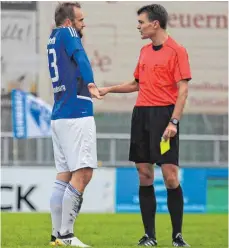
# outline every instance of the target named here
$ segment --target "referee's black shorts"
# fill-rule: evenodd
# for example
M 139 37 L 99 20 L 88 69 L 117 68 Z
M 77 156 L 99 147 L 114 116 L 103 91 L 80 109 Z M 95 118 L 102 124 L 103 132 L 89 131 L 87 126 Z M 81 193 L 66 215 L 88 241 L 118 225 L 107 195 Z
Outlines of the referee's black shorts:
M 160 149 L 160 144 L 162 136 L 171 118 L 174 108 L 174 104 L 169 106 L 154 107 L 134 107 L 132 116 L 131 131 L 131 140 L 130 145 L 129 160 L 138 163 L 148 163 L 160 165 L 165 164 L 171 164 L 178 165 L 179 149 L 179 125 L 177 128 L 177 132 L 176 136 L 170 139 L 170 150 L 161 156 Z

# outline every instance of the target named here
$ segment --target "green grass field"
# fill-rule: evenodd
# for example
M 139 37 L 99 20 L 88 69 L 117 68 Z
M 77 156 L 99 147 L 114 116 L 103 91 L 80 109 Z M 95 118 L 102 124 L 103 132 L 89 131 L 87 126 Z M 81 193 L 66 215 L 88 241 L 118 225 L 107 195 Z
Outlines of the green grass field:
M 81 214 L 76 221 L 75 232 L 80 240 L 96 248 L 127 248 L 136 246 L 136 243 L 143 233 L 140 215 L 138 214 Z M 1 242 L 2 248 L 40 248 L 49 247 L 48 244 L 50 236 L 50 216 L 46 214 L 30 213 L 32 214 L 16 213 L 1 213 L 2 223 L 2 238 Z M 185 214 L 184 219 L 184 223 L 183 234 L 188 243 L 193 247 L 224 248 L 228 247 L 228 219 L 226 214 L 216 214 L 212 215 L 208 214 L 204 215 L 190 214 L 191 215 Z M 162 247 L 164 248 L 171 247 L 171 230 L 170 219 L 167 214 L 159 214 L 157 217 L 157 233 L 158 247 Z

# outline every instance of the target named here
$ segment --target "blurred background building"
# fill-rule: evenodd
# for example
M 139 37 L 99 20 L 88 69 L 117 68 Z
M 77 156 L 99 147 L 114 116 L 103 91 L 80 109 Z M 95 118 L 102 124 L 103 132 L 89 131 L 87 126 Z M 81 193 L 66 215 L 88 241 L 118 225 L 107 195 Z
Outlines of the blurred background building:
M 190 84 L 189 97 L 181 123 L 180 159 L 182 167 L 196 167 L 219 168 L 228 166 L 228 8 L 228 2 L 198 2 L 187 1 L 182 2 L 161 2 L 169 12 L 168 33 L 188 49 L 193 78 Z M 53 166 L 53 154 L 51 138 L 24 139 L 20 140 L 12 138 L 11 90 L 15 88 L 30 92 L 52 105 L 53 95 L 46 58 L 46 44 L 54 23 L 54 12 L 57 2 L 1 2 L 1 9 L 1 72 L 1 157 L 2 165 L 10 166 L 14 165 L 45 166 Z M 137 26 L 137 20 L 136 13 L 137 9 L 150 2 L 107 2 L 82 2 L 86 26 L 84 33 L 83 42 L 93 67 L 95 79 L 98 86 L 112 85 L 133 79 L 133 73 L 137 62 L 141 47 L 149 41 L 141 41 Z M 128 162 L 129 140 L 131 113 L 137 94 L 110 94 L 101 101 L 95 101 L 95 115 L 98 137 L 98 158 L 104 167 L 133 166 Z

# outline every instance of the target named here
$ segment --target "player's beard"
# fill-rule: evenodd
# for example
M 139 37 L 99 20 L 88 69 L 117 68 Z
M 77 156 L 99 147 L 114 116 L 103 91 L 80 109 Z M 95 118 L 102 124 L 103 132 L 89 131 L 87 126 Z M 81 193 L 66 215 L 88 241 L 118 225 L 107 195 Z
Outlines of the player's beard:
M 79 37 L 82 38 L 83 36 L 82 30 L 79 30 L 78 33 Z
M 73 28 L 77 30 L 77 33 L 81 39 L 83 36 L 83 34 L 82 29 L 78 29 L 74 23 L 72 24 Z

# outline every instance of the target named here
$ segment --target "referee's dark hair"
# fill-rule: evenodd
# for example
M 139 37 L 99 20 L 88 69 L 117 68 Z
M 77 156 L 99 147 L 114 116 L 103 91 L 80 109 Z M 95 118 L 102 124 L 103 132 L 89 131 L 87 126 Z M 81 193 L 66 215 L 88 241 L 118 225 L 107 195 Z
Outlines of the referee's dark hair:
M 75 18 L 74 7 L 79 8 L 81 8 L 81 6 L 79 2 L 61 2 L 63 3 L 58 3 L 60 4 L 56 7 L 55 14 L 55 22 L 56 26 L 61 26 L 68 17 L 72 22 Z
M 162 29 L 166 29 L 168 20 L 168 12 L 166 10 L 162 5 L 158 4 L 150 4 L 152 5 L 147 5 L 140 8 L 137 12 L 138 16 L 139 15 L 143 13 L 146 13 L 148 16 L 149 21 L 153 21 L 157 20 L 159 22 L 160 26 Z

